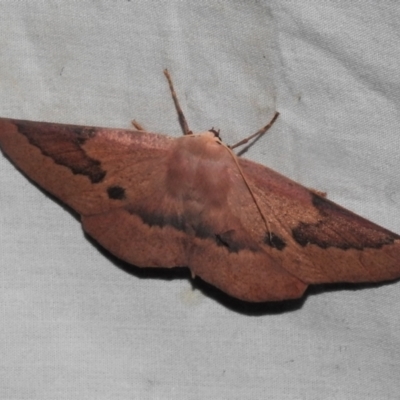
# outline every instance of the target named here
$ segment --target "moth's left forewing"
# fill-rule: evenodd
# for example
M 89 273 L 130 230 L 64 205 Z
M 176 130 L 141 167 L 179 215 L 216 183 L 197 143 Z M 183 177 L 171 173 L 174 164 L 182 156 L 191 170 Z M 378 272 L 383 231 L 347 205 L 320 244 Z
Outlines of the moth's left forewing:
M 0 147 L 16 166 L 35 182 L 82 215 L 98 214 L 121 205 L 121 201 L 127 198 L 125 191 L 131 190 L 130 197 L 132 201 L 140 196 L 140 190 L 133 190 L 142 171 L 146 170 L 147 178 L 162 177 L 159 172 L 164 169 L 161 160 L 168 151 L 170 137 L 134 131 L 49 123 L 6 119 L 0 119 Z M 152 169 L 145 169 L 151 164 Z M 142 179 L 144 185 L 147 179 Z M 153 160 L 160 160 L 156 164 Z
M 343 208 L 289 179 L 263 166 L 240 158 L 240 164 L 251 185 L 253 191 L 262 206 L 263 211 L 267 216 L 270 229 L 270 238 L 266 237 L 264 249 L 288 271 L 306 283 L 349 282 L 372 282 L 400 278 L 400 236 L 385 229 Z

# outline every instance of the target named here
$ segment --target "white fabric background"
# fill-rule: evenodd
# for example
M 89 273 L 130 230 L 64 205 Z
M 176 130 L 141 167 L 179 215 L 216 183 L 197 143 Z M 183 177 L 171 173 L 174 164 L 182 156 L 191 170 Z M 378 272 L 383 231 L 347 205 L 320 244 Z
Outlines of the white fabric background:
M 400 89 L 400 6 L 398 2 L 294 1 L 42 1 L 0 1 L 0 115 L 4 117 L 125 128 L 134 117 L 150 130 L 176 135 L 181 134 L 162 70 L 169 67 L 191 128 L 196 131 L 219 127 L 224 141 L 232 143 L 262 127 L 277 108 L 282 114 L 271 131 L 246 153 L 247 157 L 267 165 L 308 186 L 328 192 L 329 198 L 392 230 L 400 233 Z M 294 303 L 253 306 L 241 305 L 183 277 L 170 280 L 167 273 L 149 277 L 139 271 L 126 272 L 85 238 L 78 221 L 21 175 L 5 157 L 0 157 L 0 399 L 398 399 L 400 386 L 400 282 L 356 290 L 345 287 L 327 291 L 312 289 L 304 300 Z

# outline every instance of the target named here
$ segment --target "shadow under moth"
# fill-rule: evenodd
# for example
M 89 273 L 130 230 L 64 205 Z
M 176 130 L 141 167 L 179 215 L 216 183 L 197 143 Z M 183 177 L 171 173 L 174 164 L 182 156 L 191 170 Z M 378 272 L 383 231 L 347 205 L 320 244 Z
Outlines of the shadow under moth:
M 189 129 L 177 99 L 168 71 L 164 71 L 168 81 L 184 135 L 178 138 L 146 132 L 133 120 L 136 130 L 113 129 L 7 119 L 0 119 L 0 147 L 10 160 L 32 180 L 80 214 L 83 229 L 100 244 L 120 259 L 139 267 L 189 267 L 191 273 L 234 297 L 251 302 L 274 301 L 301 297 L 308 285 L 338 282 L 377 282 L 400 278 L 400 236 L 337 205 L 315 191 L 310 190 L 266 167 L 235 155 L 230 147 L 223 144 L 215 129 L 194 135 Z M 251 137 L 262 135 L 270 126 L 271 122 Z M 236 145 L 246 143 L 247 138 Z

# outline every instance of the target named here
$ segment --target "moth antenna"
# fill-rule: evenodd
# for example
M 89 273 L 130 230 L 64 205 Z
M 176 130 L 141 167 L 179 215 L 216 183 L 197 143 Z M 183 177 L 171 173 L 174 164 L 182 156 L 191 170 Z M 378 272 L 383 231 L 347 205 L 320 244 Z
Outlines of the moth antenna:
M 273 117 L 269 123 L 255 133 L 245 138 L 233 145 L 229 146 L 227 146 L 231 149 L 233 149 L 240 146 L 245 144 L 253 138 L 261 136 L 267 132 L 274 123 L 278 117 L 280 113 L 276 111 Z
M 238 168 L 240 174 L 247 187 L 260 214 L 265 224 L 268 233 L 271 241 L 272 239 L 272 232 L 269 226 L 268 220 L 263 213 L 259 204 L 245 176 L 237 160 L 237 155 L 231 151 L 235 148 L 247 143 L 249 141 L 255 137 L 260 136 L 267 132 L 270 127 L 274 124 L 279 115 L 279 112 L 275 112 L 274 116 L 272 118 L 269 123 L 255 133 L 231 146 L 226 146 L 234 160 Z
M 272 239 L 272 235 L 270 227 L 267 219 L 263 213 L 259 204 L 255 196 L 253 191 L 250 186 L 238 162 L 236 154 L 233 152 L 229 146 L 224 145 L 224 146 L 229 152 L 234 161 L 243 180 L 248 189 L 251 196 L 257 208 L 259 213 L 265 224 L 268 233 L 270 237 L 270 239 Z
M 164 69 L 164 74 L 167 79 L 171 93 L 175 106 L 177 112 L 180 125 L 184 135 L 188 135 L 192 134 L 192 132 L 189 128 L 186 119 L 182 110 L 179 103 L 173 84 L 172 79 L 167 69 Z

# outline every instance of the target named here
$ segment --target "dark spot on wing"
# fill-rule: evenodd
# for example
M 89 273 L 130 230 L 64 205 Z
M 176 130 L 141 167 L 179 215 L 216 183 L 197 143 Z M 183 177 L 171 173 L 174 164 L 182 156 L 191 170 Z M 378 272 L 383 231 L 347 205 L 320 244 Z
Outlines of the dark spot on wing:
M 273 248 L 275 248 L 278 250 L 283 250 L 286 246 L 286 245 L 285 241 L 273 232 L 267 232 L 264 239 L 264 243 L 268 245 Z
M 172 214 L 168 215 L 160 213 L 154 212 L 148 212 L 142 208 L 135 208 L 130 206 L 126 209 L 132 214 L 138 215 L 144 223 L 151 227 L 156 226 L 162 228 L 166 226 L 171 226 L 178 230 L 182 231 L 186 231 L 186 224 L 184 219 L 182 215 Z
M 221 233 L 215 235 L 217 245 L 226 247 L 230 253 L 231 252 L 237 253 L 245 247 L 244 245 L 239 243 L 239 241 L 235 240 L 235 230 L 232 230 Z
M 30 122 L 18 121 L 16 123 L 19 132 L 27 138 L 32 145 L 40 149 L 43 155 L 52 159 L 56 164 L 64 166 L 70 169 L 73 174 L 87 176 L 92 183 L 99 183 L 104 179 L 106 172 L 101 167 L 101 162 L 87 155 L 83 147 L 87 140 L 96 136 L 96 128 L 39 122 Z
M 120 200 L 124 200 L 126 197 L 125 189 L 123 187 L 119 186 L 112 186 L 107 189 L 108 197 L 111 199 Z
M 400 239 L 400 236 L 375 224 L 316 194 L 311 193 L 313 206 L 319 211 L 320 217 L 316 223 L 309 223 L 301 222 L 292 230 L 292 234 L 297 243 L 304 247 L 310 244 L 319 246 L 324 249 L 331 247 L 336 247 L 345 250 L 352 249 L 361 250 L 365 248 L 374 248 L 378 249 L 385 245 L 393 244 L 394 240 Z
M 301 222 L 292 230 L 292 234 L 295 241 L 303 247 L 309 244 L 314 244 L 324 249 L 325 249 L 331 246 L 338 247 L 344 250 L 349 249 L 349 244 L 343 243 L 340 244 L 338 243 L 335 244 L 331 237 L 324 237 L 323 231 L 321 227 L 323 223 L 322 221 L 315 224 L 308 224 Z

